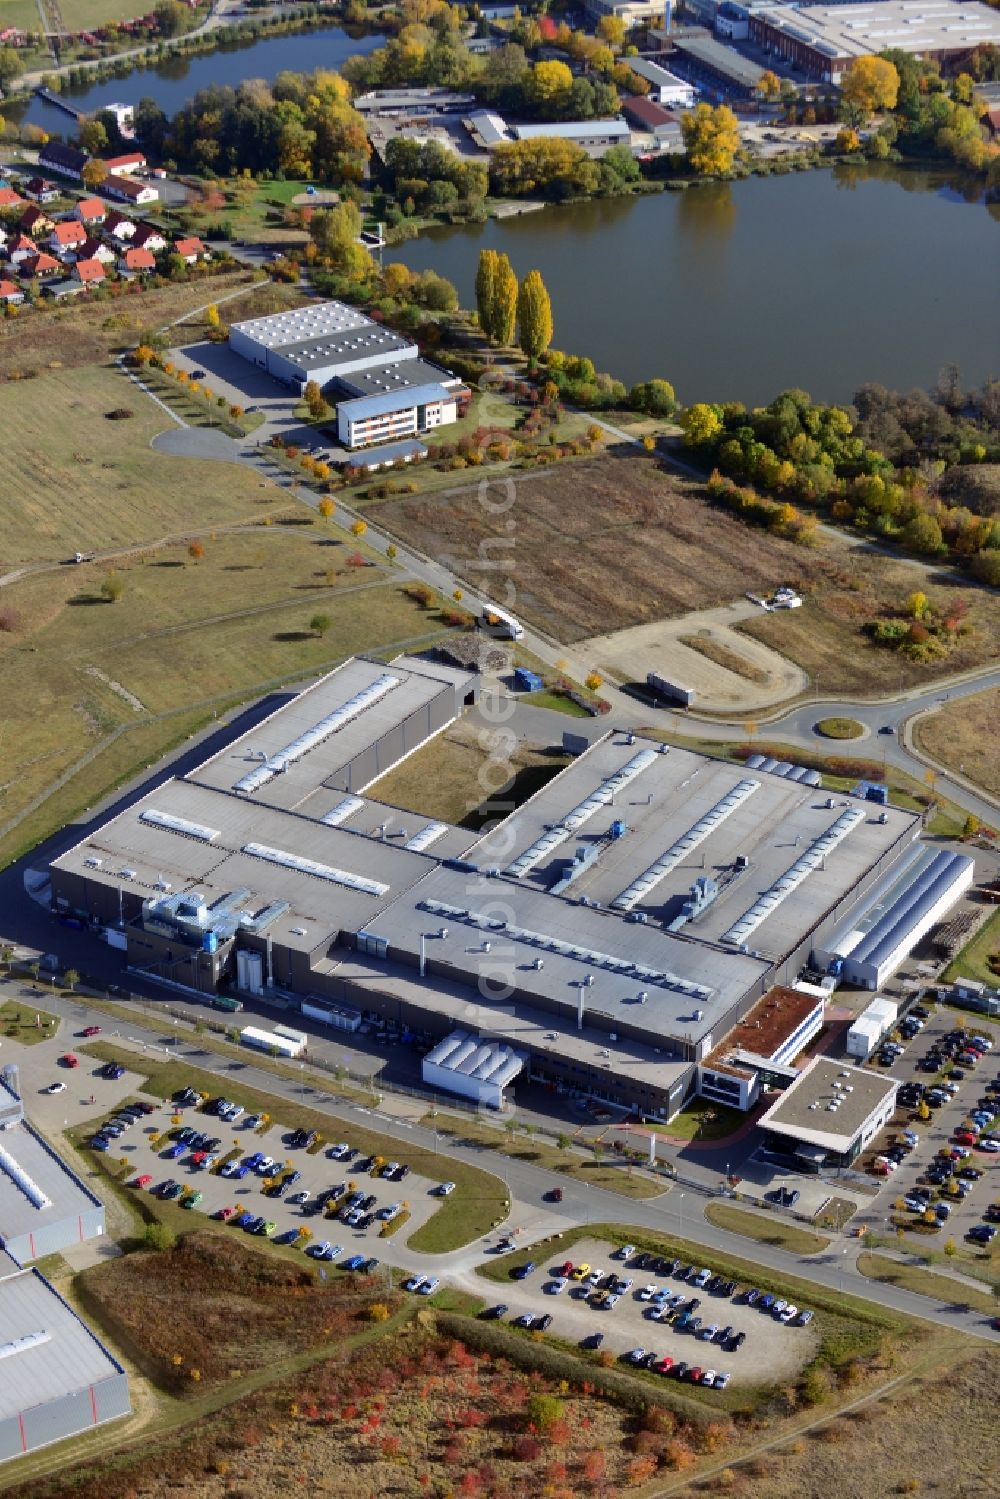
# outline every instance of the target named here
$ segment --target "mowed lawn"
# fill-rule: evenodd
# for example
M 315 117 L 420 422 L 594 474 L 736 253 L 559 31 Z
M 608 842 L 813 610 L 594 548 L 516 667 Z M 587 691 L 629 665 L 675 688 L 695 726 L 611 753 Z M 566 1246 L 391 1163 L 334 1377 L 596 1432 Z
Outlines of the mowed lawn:
M 161 455 L 150 447 L 151 438 L 171 425 L 169 416 L 113 367 L 96 367 L 51 373 L 32 380 L 0 385 L 0 427 L 7 435 L 7 455 L 0 495 L 0 575 L 27 562 L 64 560 L 77 552 L 108 551 L 186 531 L 247 520 L 286 505 L 280 490 L 235 465 Z M 127 420 L 110 420 L 108 411 L 128 407 L 134 414 Z
M 18 614 L 17 630 L 0 634 L 0 695 L 5 707 L 0 732 L 0 859 L 9 859 L 47 834 L 116 783 L 233 704 L 333 667 L 341 658 L 362 650 L 391 652 L 408 643 L 423 645 L 443 633 L 437 614 L 420 609 L 379 567 L 353 567 L 350 559 L 366 555 L 353 539 L 324 521 L 306 527 L 273 526 L 204 536 L 202 560 L 191 560 L 185 544 L 149 550 L 112 567 L 87 564 L 35 574 L 4 588 L 0 601 Z M 113 604 L 101 599 L 100 584 L 112 570 L 122 583 L 122 596 Z M 55 788 L 58 793 L 31 813 L 29 837 L 18 821 Z M 108 759 L 105 767 L 80 764 L 89 753 Z M 310 625 L 316 614 L 330 621 L 322 634 Z M 75 766 L 79 771 L 67 785 L 57 785 Z

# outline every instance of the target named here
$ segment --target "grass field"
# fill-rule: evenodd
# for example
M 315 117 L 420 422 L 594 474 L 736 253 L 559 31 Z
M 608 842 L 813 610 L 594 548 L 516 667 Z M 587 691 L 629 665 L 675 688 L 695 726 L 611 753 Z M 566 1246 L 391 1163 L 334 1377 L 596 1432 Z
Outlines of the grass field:
M 446 1119 L 438 1115 L 426 1115 L 420 1122 L 455 1141 L 493 1150 L 514 1159 L 529 1162 L 585 1184 L 617 1192 L 626 1197 L 645 1198 L 661 1195 L 670 1188 L 668 1184 L 633 1171 L 624 1160 L 616 1161 L 606 1150 L 601 1159 L 582 1156 L 570 1148 L 564 1150 L 544 1139 L 518 1132 L 503 1131 L 471 1121 Z
M 913 726 L 916 744 L 935 760 L 961 772 L 970 780 L 996 796 L 1000 796 L 1000 758 L 996 751 L 997 727 L 1000 722 L 1000 688 L 949 702 L 945 708 L 917 720 Z M 1000 822 L 1000 811 L 995 821 Z
M 942 1301 L 969 1306 L 974 1310 L 993 1315 L 997 1309 L 997 1300 L 985 1291 L 979 1291 L 941 1272 L 899 1262 L 886 1256 L 875 1253 L 865 1253 L 858 1257 L 858 1271 L 869 1278 L 904 1288 L 916 1294 Z
M 58 7 L 65 29 L 69 31 L 92 30 L 104 25 L 149 14 L 141 0 L 59 0 Z M 37 7 L 35 12 L 37 24 Z
M 73 305 L 57 305 L 43 299 L 42 309 L 0 323 L 0 383 L 51 370 L 70 369 L 98 364 L 134 346 L 142 330 L 159 328 L 209 303 L 217 302 L 237 287 L 253 285 L 253 273 L 243 268 L 217 275 L 146 290 L 111 301 L 74 299 Z
M 707 506 L 698 484 L 664 472 L 654 458 L 630 454 L 561 463 L 542 473 L 506 475 L 517 484 L 514 506 L 482 505 L 478 486 L 457 486 L 435 495 L 395 499 L 377 504 L 372 513 L 377 522 L 467 575 L 483 549 L 489 552 L 501 592 L 507 580 L 515 591 L 515 611 L 567 642 L 742 597 L 747 588 L 766 590 L 781 582 L 818 576 L 821 566 L 820 555 L 742 525 L 735 518 Z
M 7 1000 L 0 1008 L 0 1030 L 8 1037 L 15 1038 L 21 1045 L 31 1045 L 44 1040 L 55 1033 L 57 1022 L 56 1017 L 30 1006 Z
M 171 424 L 163 411 L 112 367 L 54 372 L 31 381 L 0 385 L 0 425 L 18 437 L 10 446 L 0 500 L 0 574 L 28 562 L 65 560 L 76 552 L 109 551 L 192 530 L 202 531 L 255 517 L 288 505 L 280 491 L 235 465 L 160 455 L 149 446 L 152 438 Z M 125 407 L 135 414 L 126 421 L 108 420 L 106 412 Z
M 367 789 L 369 796 L 430 818 L 439 818 L 473 829 L 514 809 L 568 763 L 567 756 L 542 752 L 520 744 L 494 760 L 480 742 L 480 732 L 459 722 L 432 740 Z M 560 732 L 557 720 L 552 728 L 555 735 Z
M 714 1225 L 766 1244 L 783 1248 L 790 1252 L 805 1255 L 817 1253 L 829 1245 L 830 1240 L 777 1216 L 770 1219 L 722 1202 L 710 1202 L 705 1209 L 706 1219 Z
M 6 705 L 0 727 L 0 757 L 17 770 L 0 778 L 0 858 L 9 858 L 54 829 L 140 766 L 148 763 L 235 703 L 323 670 L 359 650 L 392 651 L 409 643 L 425 643 L 441 635 L 439 622 L 402 593 L 380 569 L 350 565 L 366 549 L 326 522 L 304 526 L 254 526 L 241 530 L 203 533 L 204 557 L 194 563 L 184 543 L 134 553 L 111 567 L 88 564 L 35 573 L 4 587 L 0 603 L 16 615 L 16 629 L 0 635 L 0 692 Z M 256 494 L 271 504 L 281 492 L 238 473 L 250 504 Z M 112 570 L 123 585 L 120 601 L 110 605 L 100 597 L 101 583 Z M 330 617 L 329 629 L 321 636 L 309 624 L 316 613 Z M 206 464 L 211 480 L 228 475 L 227 465 Z M 53 791 L 58 794 L 43 807 L 34 805 Z M 31 813 L 30 830 L 19 822 Z
M 668 1124 L 656 1127 L 663 1133 L 689 1140 L 708 1141 L 725 1139 L 746 1123 L 746 1115 L 737 1109 L 702 1098 L 696 1098 L 673 1118 Z
M 439 1181 L 445 1175 L 456 1183 L 456 1192 L 445 1198 L 415 1239 L 414 1247 L 433 1253 L 454 1250 L 483 1235 L 506 1215 L 507 1189 L 503 1181 L 495 1175 L 421 1147 L 405 1146 L 353 1121 L 345 1126 L 303 1104 L 278 1098 L 234 1079 L 226 1082 L 226 1096 L 243 1105 L 248 1113 L 268 1112 L 285 1127 L 315 1129 L 328 1139 L 337 1137 L 335 1131 L 343 1128 L 358 1151 L 405 1159 L 414 1173 Z M 206 1092 L 217 1090 L 216 1078 L 187 1062 L 161 1062 L 127 1051 L 108 1042 L 93 1042 L 80 1049 L 102 1061 L 116 1060 L 145 1078 L 141 1088 L 157 1097 L 167 1098 L 183 1086 L 196 1086 Z
M 850 740 L 864 737 L 864 727 L 858 720 L 848 717 L 827 717 L 819 720 L 815 725 L 817 732 L 826 738 L 836 740 Z
M 4 0 L 0 10 L 0 18 L 3 28 L 10 27 L 29 32 L 39 32 L 40 22 L 37 0 Z
M 1000 955 L 1000 909 L 998 909 L 981 928 L 944 971 L 942 977 L 946 982 L 959 977 L 971 978 L 995 987 L 1000 980 L 1000 974 L 989 967 L 990 956 Z

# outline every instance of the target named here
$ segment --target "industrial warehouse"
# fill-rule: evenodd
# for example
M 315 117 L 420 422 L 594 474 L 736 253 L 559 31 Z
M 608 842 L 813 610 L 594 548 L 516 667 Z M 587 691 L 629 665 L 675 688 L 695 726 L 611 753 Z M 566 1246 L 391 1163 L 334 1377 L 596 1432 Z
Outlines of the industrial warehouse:
M 27 1122 L 18 1089 L 17 1068 L 7 1067 L 0 1081 L 0 1246 L 22 1265 L 105 1233 L 105 1207 Z
M 466 407 L 469 395 L 458 376 L 421 358 L 416 344 L 340 301 L 324 301 L 232 325 L 229 336 L 231 350 L 281 383 L 301 392 L 312 381 L 336 399 L 338 439 L 349 448 L 357 448 L 414 436 L 457 420 Z
M 789 766 L 752 770 L 622 732 L 607 732 L 485 836 L 389 806 L 377 798 L 379 777 L 462 714 L 477 692 L 473 675 L 417 657 L 378 662 L 355 658 L 324 677 L 204 764 L 160 786 L 56 859 L 50 868 L 54 908 L 83 917 L 125 954 L 131 968 L 191 991 L 269 997 L 345 1030 L 391 1021 L 429 1045 L 454 1040 L 426 1058 L 436 1084 L 501 1107 L 504 1089 L 520 1071 L 555 1088 L 596 1096 L 670 1118 L 699 1084 L 704 1063 L 724 1097 L 728 1079 L 747 1071 L 788 1083 L 793 1057 L 822 1023 L 823 988 L 799 989 L 803 968 L 829 952 L 830 990 L 853 952 L 860 969 L 883 977 L 969 882 L 971 859 L 927 860 L 917 815 L 860 795 L 829 795 Z M 759 1041 L 736 1030 L 777 985 L 806 996 L 787 1005 L 787 1026 Z
M 15 1259 L 0 1251 L 0 1463 L 34 1451 L 131 1412 L 127 1372 L 38 1271 L 21 1267 Z
M 947 62 L 967 57 L 977 46 L 1000 43 L 1000 16 L 986 5 L 959 0 L 876 0 L 872 3 L 796 7 L 784 5 L 763 8 L 749 13 L 749 39 L 764 51 L 783 58 L 823 81 L 838 83 L 844 70 L 857 58 L 895 50 Z

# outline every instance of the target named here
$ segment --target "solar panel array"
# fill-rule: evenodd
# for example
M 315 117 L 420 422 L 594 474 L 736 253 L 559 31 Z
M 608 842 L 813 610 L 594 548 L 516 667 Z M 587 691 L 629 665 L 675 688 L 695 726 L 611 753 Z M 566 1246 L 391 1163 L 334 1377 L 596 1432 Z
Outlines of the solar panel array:
M 278 849 L 265 845 L 251 842 L 244 845 L 241 851 L 245 854 L 285 868 L 321 879 L 370 895 L 384 896 L 391 888 L 386 884 Z
M 680 993 L 697 1001 L 708 1001 L 714 990 L 664 971 L 658 970 L 596 950 L 577 946 L 547 934 L 533 931 L 434 899 L 419 901 L 419 908 L 437 916 L 445 917 L 485 932 L 502 932 L 507 938 L 556 955 L 572 959 L 623 977 L 633 978 L 664 989 Z
M 658 757 L 655 750 L 643 749 L 612 775 L 608 777 L 582 802 L 565 815 L 558 824 L 547 830 L 508 866 L 507 872 L 518 879 L 526 874 L 572 835 L 601 808 L 612 802 L 615 795 L 622 790 Z
M 400 678 L 385 672 L 331 713 L 326 716 L 236 782 L 232 789 L 249 793 L 254 792 L 299 759 L 380 699 L 399 683 Z
M 771 885 L 721 938 L 721 942 L 740 946 L 811 873 L 821 866 L 825 859 L 848 835 L 853 829 L 865 820 L 865 813 L 857 808 L 850 808 L 841 814 L 831 826 Z
M 140 814 L 140 821 L 196 840 L 210 843 L 220 836 L 220 830 L 196 823 L 169 813 L 165 813 L 152 808 L 146 808 Z
M 746 777 L 740 781 L 657 860 L 642 873 L 623 891 L 610 902 L 613 909 L 627 911 L 644 898 L 685 858 L 714 832 L 721 824 L 759 789 L 761 782 Z

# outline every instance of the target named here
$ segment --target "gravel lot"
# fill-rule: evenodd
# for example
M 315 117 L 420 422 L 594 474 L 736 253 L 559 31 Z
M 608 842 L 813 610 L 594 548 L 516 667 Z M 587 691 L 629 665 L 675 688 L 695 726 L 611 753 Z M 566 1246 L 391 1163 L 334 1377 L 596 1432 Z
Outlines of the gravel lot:
M 508 1320 L 525 1312 L 552 1313 L 551 1334 L 576 1342 L 600 1330 L 604 1335 L 604 1347 L 621 1354 L 638 1346 L 706 1369 L 729 1370 L 734 1386 L 790 1379 L 814 1353 L 818 1337 L 813 1327 L 790 1327 L 736 1300 L 709 1295 L 675 1278 L 670 1279 L 640 1270 L 631 1270 L 610 1252 L 616 1247 L 598 1239 L 580 1240 L 566 1256 L 551 1253 L 537 1261 L 538 1268 L 524 1281 L 511 1280 L 508 1286 L 479 1279 L 479 1285 L 494 1303 L 505 1302 L 509 1307 Z M 705 1327 L 712 1322 L 746 1332 L 746 1342 L 734 1353 L 725 1352 L 719 1346 L 650 1319 L 650 1304 L 639 1300 L 639 1293 L 649 1283 L 702 1298 L 697 1312 Z M 557 1296 L 544 1290 L 565 1258 L 633 1278 L 634 1284 L 611 1312 L 592 1309 L 573 1282 Z M 712 1269 L 710 1257 L 698 1263 Z

